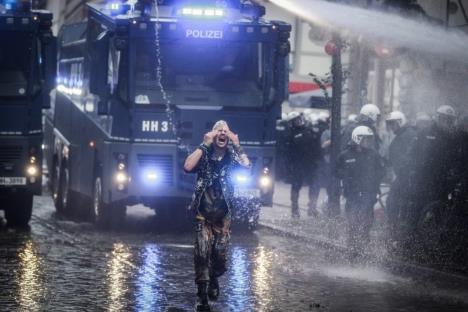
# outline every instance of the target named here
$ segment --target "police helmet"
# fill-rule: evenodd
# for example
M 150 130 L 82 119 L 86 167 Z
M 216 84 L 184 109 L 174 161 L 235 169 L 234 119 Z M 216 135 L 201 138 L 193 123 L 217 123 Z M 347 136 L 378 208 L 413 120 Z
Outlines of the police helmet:
M 330 118 L 330 114 L 327 112 L 323 111 L 318 114 L 318 119 L 323 122 L 328 122 L 329 118 Z
M 378 118 L 380 114 L 380 110 L 376 105 L 372 104 L 367 104 L 361 107 L 360 114 L 365 116 L 369 118 L 375 122 L 377 122 Z
M 457 117 L 456 114 L 455 109 L 451 106 L 447 105 L 443 105 L 439 107 L 436 112 L 439 114 L 448 116 L 456 118 Z
M 386 119 L 387 122 L 395 121 L 396 122 L 401 126 L 405 124 L 406 122 L 406 118 L 404 114 L 402 112 L 398 111 L 392 111 L 388 116 Z
M 292 120 L 301 116 L 301 113 L 300 113 L 296 111 L 291 111 L 293 112 L 289 112 L 287 116 L 287 120 L 289 121 L 293 121 Z
M 313 113 L 312 113 L 307 116 L 307 119 L 312 126 L 316 126 L 317 125 L 319 120 L 319 116 L 317 114 Z
M 308 108 L 304 110 L 303 113 L 306 117 L 307 116 L 313 113 L 312 109 Z
M 359 126 L 355 128 L 352 133 L 352 141 L 358 145 L 360 144 L 364 136 L 373 136 L 374 134 L 372 130 L 369 127 L 365 126 Z
M 350 122 L 357 122 L 357 116 L 358 118 L 357 114 L 350 114 L 347 119 L 349 123 Z

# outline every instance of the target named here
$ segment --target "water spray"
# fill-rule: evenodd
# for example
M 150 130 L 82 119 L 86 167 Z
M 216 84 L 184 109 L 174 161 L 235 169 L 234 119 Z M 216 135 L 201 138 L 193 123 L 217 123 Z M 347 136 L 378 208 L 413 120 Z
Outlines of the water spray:
M 156 81 L 157 85 L 160 90 L 164 103 L 166 107 L 166 113 L 173 132 L 175 136 L 179 139 L 177 135 L 177 131 L 175 123 L 174 112 L 171 106 L 171 102 L 165 89 L 162 82 L 162 71 L 163 73 L 162 66 L 161 50 L 160 35 L 160 31 L 161 25 L 159 21 L 159 8 L 157 3 L 153 3 L 154 1 L 150 1 L 148 2 L 152 2 L 154 9 L 156 17 L 155 28 L 155 37 L 156 59 Z
M 357 35 L 363 35 L 368 38 L 380 41 L 384 41 L 397 47 L 407 48 L 428 53 L 432 53 L 451 60 L 468 63 L 468 35 L 460 31 L 448 30 L 442 27 L 419 20 L 414 20 L 397 15 L 319 0 L 312 1 L 308 0 L 269 0 L 274 4 L 318 26 L 329 28 L 334 31 L 347 32 Z

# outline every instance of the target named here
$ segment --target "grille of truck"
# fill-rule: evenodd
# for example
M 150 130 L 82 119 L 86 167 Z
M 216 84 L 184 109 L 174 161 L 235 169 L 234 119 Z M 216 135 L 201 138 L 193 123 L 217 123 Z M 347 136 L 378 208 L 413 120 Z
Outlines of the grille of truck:
M 22 155 L 22 151 L 23 149 L 21 145 L 0 145 L 0 163 L 8 163 L 13 161 L 20 160 Z
M 140 169 L 144 170 L 149 169 L 153 169 L 157 171 L 161 176 L 159 180 L 160 183 L 168 185 L 173 185 L 173 159 L 172 155 L 165 155 L 143 154 L 137 154 L 137 158 Z

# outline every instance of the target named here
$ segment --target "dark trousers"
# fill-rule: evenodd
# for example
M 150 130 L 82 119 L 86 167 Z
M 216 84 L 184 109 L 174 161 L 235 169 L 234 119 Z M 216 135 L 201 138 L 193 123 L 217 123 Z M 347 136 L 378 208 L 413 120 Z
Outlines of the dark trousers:
M 209 282 L 210 278 L 216 278 L 222 275 L 227 270 L 226 265 L 228 248 L 230 237 L 230 229 L 231 219 L 230 215 L 226 215 L 220 218 L 206 218 L 199 213 L 196 218 L 196 230 L 194 254 L 195 278 L 195 283 L 204 282 Z
M 370 230 L 373 224 L 374 218 L 374 211 L 373 209 L 376 202 L 376 194 L 356 194 L 352 196 L 346 197 L 346 204 L 345 209 L 347 220 L 347 230 L 348 234 L 347 241 L 348 247 L 352 249 L 353 251 L 362 252 L 364 246 L 368 245 L 370 241 Z
M 291 197 L 290 197 L 292 205 L 292 213 L 299 213 L 299 208 L 298 204 L 300 191 L 303 186 L 308 184 L 309 188 L 308 189 L 308 195 L 309 201 L 308 205 L 309 209 L 316 209 L 317 202 L 320 190 L 320 185 L 317 174 L 312 177 L 312 181 L 306 181 L 306 178 L 299 174 L 292 180 L 291 187 Z
M 386 210 L 385 212 L 387 217 L 389 228 L 389 233 L 392 238 L 397 239 L 401 233 L 404 226 L 408 221 L 408 208 L 410 204 L 409 183 L 409 178 L 397 177 L 393 182 L 390 189 L 387 199 L 386 204 Z

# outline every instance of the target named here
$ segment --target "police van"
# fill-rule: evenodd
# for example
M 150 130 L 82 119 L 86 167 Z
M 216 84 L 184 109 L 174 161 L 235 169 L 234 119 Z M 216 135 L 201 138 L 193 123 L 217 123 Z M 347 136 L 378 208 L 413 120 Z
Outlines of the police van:
M 239 0 L 211 1 L 158 0 L 125 2 L 113 1 L 101 4 L 87 4 L 88 21 L 64 26 L 58 35 L 58 63 L 56 95 L 46 119 L 46 152 L 55 204 L 58 211 L 65 213 L 79 210 L 100 224 L 106 225 L 121 220 L 125 216 L 126 206 L 141 204 L 154 208 L 158 214 L 174 218 L 178 210 L 184 211 L 191 197 L 195 177 L 184 173 L 183 162 L 192 149 L 202 142 L 203 136 L 218 119 L 225 119 L 239 136 L 242 144 L 254 163 L 252 171 L 237 173 L 235 182 L 238 196 L 262 204 L 271 204 L 273 192 L 275 143 L 275 123 L 281 112 L 281 103 L 287 98 L 290 25 L 280 22 L 261 19 L 265 12 L 263 7 Z M 247 208 L 243 221 L 255 221 L 258 217 L 258 209 Z

